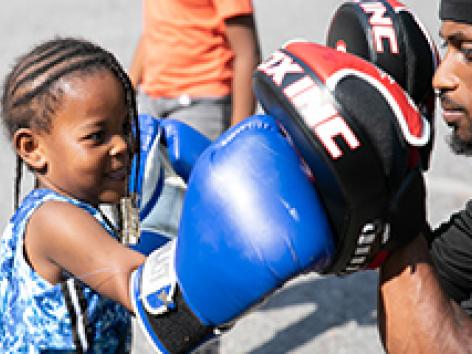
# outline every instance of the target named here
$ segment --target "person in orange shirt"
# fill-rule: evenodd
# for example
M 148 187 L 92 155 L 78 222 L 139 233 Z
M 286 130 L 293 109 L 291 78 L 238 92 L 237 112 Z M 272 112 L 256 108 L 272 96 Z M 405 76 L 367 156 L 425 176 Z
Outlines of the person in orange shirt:
M 252 73 L 260 61 L 259 45 L 255 25 L 252 0 L 143 0 L 143 30 L 137 46 L 129 73 L 133 85 L 139 88 L 138 101 L 138 112 L 162 118 L 174 118 L 190 125 L 211 139 L 215 139 L 227 128 L 254 113 L 256 104 L 252 89 Z
M 260 52 L 254 17 L 254 8 L 251 0 L 143 0 L 143 27 L 129 71 L 130 78 L 138 93 L 137 101 L 139 113 L 152 115 L 157 118 L 170 118 L 179 120 L 191 126 L 210 139 L 214 140 L 231 125 L 237 123 L 255 112 L 256 102 L 252 89 L 252 73 L 260 61 Z M 153 221 L 157 224 L 164 225 L 180 219 L 180 208 L 185 188 L 175 183 L 171 172 L 166 171 L 163 188 L 158 201 L 154 208 L 156 217 Z M 219 341 L 215 341 L 198 350 L 199 353 L 214 353 L 219 351 Z M 135 330 L 135 343 L 142 343 L 140 330 Z

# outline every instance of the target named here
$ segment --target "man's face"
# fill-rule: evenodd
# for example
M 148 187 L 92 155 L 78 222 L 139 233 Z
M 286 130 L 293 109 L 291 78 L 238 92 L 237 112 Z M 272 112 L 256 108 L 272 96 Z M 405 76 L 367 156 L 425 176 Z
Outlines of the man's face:
M 443 119 L 453 130 L 449 143 L 455 153 L 467 155 L 472 155 L 472 39 L 472 25 L 450 21 L 444 21 L 441 27 L 440 34 L 443 39 L 446 49 L 446 53 L 433 78 L 433 86 L 438 91 L 443 111 Z

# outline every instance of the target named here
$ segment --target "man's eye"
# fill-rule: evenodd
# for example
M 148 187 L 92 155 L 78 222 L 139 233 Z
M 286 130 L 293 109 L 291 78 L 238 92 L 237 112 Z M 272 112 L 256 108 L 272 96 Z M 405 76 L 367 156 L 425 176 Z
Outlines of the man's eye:
M 470 47 L 463 47 L 462 46 L 461 51 L 464 57 L 467 61 L 472 61 L 472 48 Z

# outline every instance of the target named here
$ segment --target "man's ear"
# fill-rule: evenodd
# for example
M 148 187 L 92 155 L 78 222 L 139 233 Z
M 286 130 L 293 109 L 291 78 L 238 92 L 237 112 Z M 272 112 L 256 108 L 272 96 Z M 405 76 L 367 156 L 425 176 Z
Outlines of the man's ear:
M 35 171 L 39 172 L 45 169 L 46 165 L 46 159 L 41 148 L 40 141 L 37 135 L 29 128 L 20 128 L 14 133 L 13 140 L 13 145 L 16 151 L 17 155 L 21 157 L 23 161 Z

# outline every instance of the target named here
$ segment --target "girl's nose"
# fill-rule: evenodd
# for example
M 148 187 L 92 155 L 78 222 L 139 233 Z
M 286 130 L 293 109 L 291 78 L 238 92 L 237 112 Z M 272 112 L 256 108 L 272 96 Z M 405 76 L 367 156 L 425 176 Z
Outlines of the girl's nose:
M 123 136 L 121 135 L 115 135 L 112 137 L 111 144 L 110 155 L 114 156 L 123 154 L 128 151 L 129 147 L 127 142 Z

